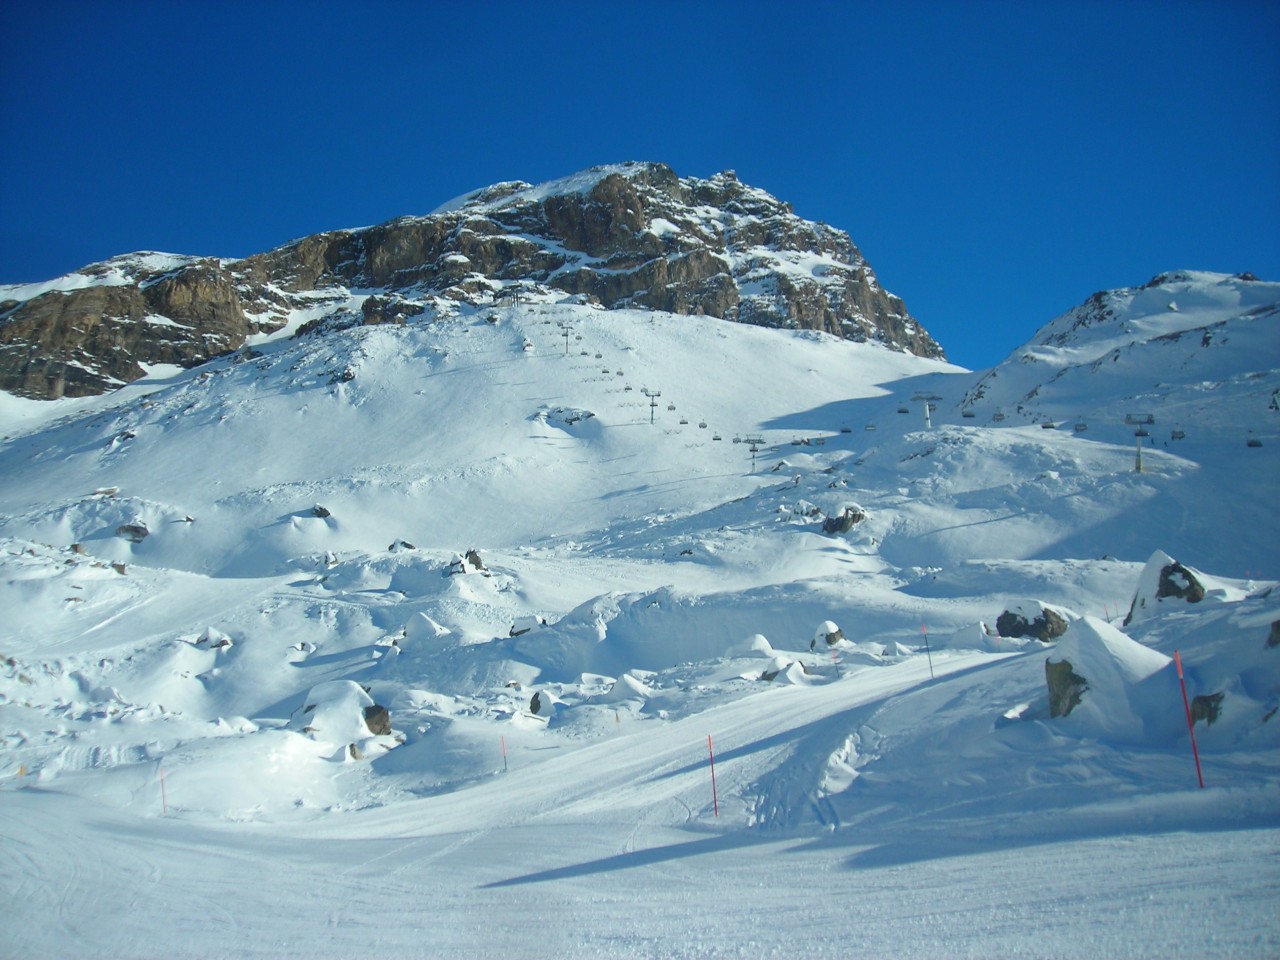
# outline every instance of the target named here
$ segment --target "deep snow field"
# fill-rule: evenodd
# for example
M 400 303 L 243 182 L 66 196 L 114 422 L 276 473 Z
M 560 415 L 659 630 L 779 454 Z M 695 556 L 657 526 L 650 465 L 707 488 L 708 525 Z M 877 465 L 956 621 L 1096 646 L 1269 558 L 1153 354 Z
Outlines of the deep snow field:
M 40 403 L 0 395 L 0 809 L 0 888 L 11 907 L 0 950 L 11 957 L 756 957 L 1272 957 L 1280 955 L 1280 536 L 1279 285 L 1188 272 L 1063 316 L 993 371 L 977 372 L 826 336 L 540 299 L 518 306 L 457 309 L 433 320 L 263 341 L 252 355 L 152 375 L 107 397 Z M 997 635 L 998 615 L 1051 607 L 1069 626 L 1056 642 Z M 1089 682 L 1071 715 L 1051 718 L 1044 664 L 1065 659 Z M 1191 569 L 1207 591 L 1199 603 L 1155 596 L 1160 570 L 1171 558 Z M 1198 782 L 1174 651 L 1191 697 L 1223 694 L 1215 721 L 1194 724 L 1204 788 Z M 865 516 L 848 531 L 823 532 L 848 506 Z M 389 710 L 391 733 L 372 731 L 371 705 Z

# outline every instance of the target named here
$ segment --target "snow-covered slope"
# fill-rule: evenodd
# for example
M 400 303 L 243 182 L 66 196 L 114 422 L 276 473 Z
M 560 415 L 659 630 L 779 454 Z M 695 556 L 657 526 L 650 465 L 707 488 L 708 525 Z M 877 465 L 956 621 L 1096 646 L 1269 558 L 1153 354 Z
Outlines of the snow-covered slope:
M 503 306 L 461 302 L 419 321 L 323 329 L 189 371 L 165 370 L 109 396 L 47 403 L 6 399 L 0 458 L 0 808 L 8 825 L 0 889 L 45 920 L 12 926 L 7 952 L 22 955 L 564 955 L 1269 956 L 1280 944 L 1273 908 L 1280 671 L 1274 392 L 1280 385 L 1275 284 L 1188 273 L 1055 321 L 1006 364 L 980 375 L 874 344 L 643 310 L 600 310 L 547 289 Z M 997 635 L 1002 611 L 1060 620 L 1060 641 Z M 1080 678 L 1072 713 L 1054 717 L 1045 665 Z M 1183 664 L 1207 788 L 1199 790 L 1172 656 Z M 1126 415 L 1158 395 L 1139 473 Z M 1157 591 L 1195 576 L 1204 589 L 1195 603 Z M 846 888 L 860 891 L 854 932 Z M 1168 410 L 1186 412 L 1174 442 Z

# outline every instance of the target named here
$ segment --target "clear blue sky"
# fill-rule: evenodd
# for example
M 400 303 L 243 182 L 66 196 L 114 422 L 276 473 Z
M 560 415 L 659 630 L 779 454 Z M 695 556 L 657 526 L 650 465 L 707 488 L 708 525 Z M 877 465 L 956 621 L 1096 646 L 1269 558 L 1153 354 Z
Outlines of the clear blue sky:
M 793 204 L 798 214 L 847 229 L 877 272 L 958 363 L 977 368 L 994 364 L 1048 321 L 1098 289 L 1139 284 L 1161 271 L 1186 267 L 1280 278 L 1280 7 L 1272 0 L 1054 2 L 1050 0 L 820 3 L 591 3 L 59 2 L 6 3 L 0 13 L 0 283 L 44 280 L 118 253 L 142 249 L 241 257 L 313 232 L 424 212 L 463 192 L 500 180 L 542 181 L 605 162 L 659 159 L 683 175 L 707 176 L 725 169 Z

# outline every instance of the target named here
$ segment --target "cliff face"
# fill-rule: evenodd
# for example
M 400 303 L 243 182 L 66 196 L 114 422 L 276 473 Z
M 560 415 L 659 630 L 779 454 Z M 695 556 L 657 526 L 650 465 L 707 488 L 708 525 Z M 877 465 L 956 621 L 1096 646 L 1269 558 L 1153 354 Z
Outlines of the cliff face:
M 465 196 L 426 216 L 401 218 L 375 227 L 318 234 L 239 261 L 137 253 L 88 267 L 52 283 L 0 288 L 0 388 L 28 397 L 51 398 L 101 393 L 144 375 L 144 364 L 194 364 L 241 347 L 251 335 L 274 333 L 304 317 L 317 324 L 329 317 L 359 317 L 359 322 L 404 322 L 432 316 L 440 303 L 482 306 L 523 291 L 575 295 L 609 308 L 643 308 L 767 326 L 821 330 L 846 339 L 871 340 L 921 356 L 942 357 L 942 350 L 910 316 L 901 300 L 884 291 L 846 232 L 796 217 L 790 206 L 724 172 L 708 179 L 681 178 L 661 163 L 600 167 L 548 184 L 501 183 Z

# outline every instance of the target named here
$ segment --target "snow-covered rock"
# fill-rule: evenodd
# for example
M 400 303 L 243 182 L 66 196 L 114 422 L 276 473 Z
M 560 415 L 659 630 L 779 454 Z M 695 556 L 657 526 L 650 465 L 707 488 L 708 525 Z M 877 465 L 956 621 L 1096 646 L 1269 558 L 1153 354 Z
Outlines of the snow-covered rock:
M 1181 702 L 1171 658 L 1136 641 L 1099 618 L 1087 617 L 1078 620 L 1045 661 L 1050 685 L 1051 708 L 1069 728 L 1084 736 L 1102 737 L 1123 742 L 1140 742 L 1150 737 L 1169 737 L 1175 729 Z

